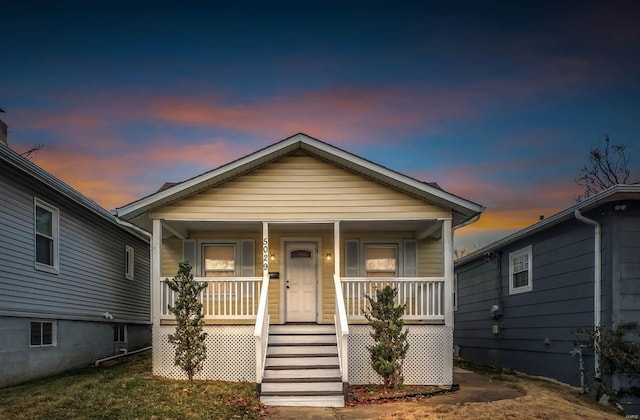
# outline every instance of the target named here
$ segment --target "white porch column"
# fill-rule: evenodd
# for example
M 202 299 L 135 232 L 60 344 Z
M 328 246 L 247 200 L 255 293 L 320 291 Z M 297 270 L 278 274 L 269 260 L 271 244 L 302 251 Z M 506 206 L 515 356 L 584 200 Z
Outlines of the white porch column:
M 340 221 L 335 221 L 334 224 L 334 275 L 340 277 Z
M 161 285 L 160 281 L 161 269 L 161 261 L 162 231 L 161 219 L 153 219 L 153 236 L 152 241 L 151 282 L 152 292 L 151 290 L 152 302 L 151 301 L 152 309 L 152 322 L 154 326 L 158 326 L 160 321 L 160 295 Z
M 268 222 L 263 222 L 263 237 L 262 241 L 263 261 L 263 277 L 269 275 L 269 255 L 270 257 L 269 248 L 269 233 Z
M 452 219 L 444 219 L 442 227 L 442 231 L 444 259 L 443 263 L 444 267 L 445 288 L 444 292 L 445 296 L 445 325 L 452 327 L 454 322 L 453 301 L 453 240 Z

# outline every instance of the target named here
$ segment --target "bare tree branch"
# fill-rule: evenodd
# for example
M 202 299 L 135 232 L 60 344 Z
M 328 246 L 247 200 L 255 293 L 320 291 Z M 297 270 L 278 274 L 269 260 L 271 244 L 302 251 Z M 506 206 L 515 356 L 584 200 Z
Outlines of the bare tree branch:
M 605 133 L 604 144 L 599 146 L 592 146 L 589 152 L 588 165 L 585 165 L 580 169 L 580 173 L 574 180 L 577 184 L 582 186 L 584 190 L 583 194 L 575 199 L 580 201 L 614 185 L 628 183 L 630 178 L 629 157 L 626 153 L 626 145 L 613 145 L 610 141 L 609 135 Z

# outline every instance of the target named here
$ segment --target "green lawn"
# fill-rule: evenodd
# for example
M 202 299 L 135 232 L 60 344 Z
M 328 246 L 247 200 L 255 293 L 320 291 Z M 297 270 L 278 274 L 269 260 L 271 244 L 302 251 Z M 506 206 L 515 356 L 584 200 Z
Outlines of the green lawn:
M 147 353 L 124 358 L 113 366 L 81 369 L 57 376 L 7 388 L 0 389 L 0 419 L 195 419 L 255 419 L 259 417 L 261 408 L 255 392 L 255 383 L 196 381 L 191 385 L 186 381 L 164 379 L 151 375 L 151 355 Z

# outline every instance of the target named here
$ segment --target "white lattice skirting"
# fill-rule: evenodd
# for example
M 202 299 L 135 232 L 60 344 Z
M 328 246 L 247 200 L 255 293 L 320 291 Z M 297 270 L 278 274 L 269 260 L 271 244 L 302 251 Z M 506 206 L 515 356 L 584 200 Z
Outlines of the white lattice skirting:
M 408 385 L 451 385 L 453 381 L 453 356 L 452 352 L 453 342 L 453 329 L 443 325 L 408 325 L 409 333 L 408 337 L 409 349 L 405 360 L 403 369 L 404 383 Z M 349 384 L 360 385 L 382 382 L 380 376 L 370 367 L 370 356 L 367 346 L 373 344 L 373 340 L 370 335 L 371 328 L 367 325 L 349 325 Z
M 204 330 L 208 335 L 206 340 L 207 352 L 207 358 L 204 363 L 202 371 L 195 376 L 196 379 L 255 382 L 256 378 L 255 348 L 254 327 L 249 325 L 233 325 L 205 326 Z M 175 348 L 168 341 L 168 335 L 175 331 L 175 326 L 153 326 L 153 374 L 174 379 L 187 379 L 186 374 L 174 364 Z
M 249 325 L 234 325 L 205 326 L 204 330 L 208 335 L 206 342 L 207 348 L 207 357 L 201 372 L 196 375 L 195 379 L 254 382 L 256 377 L 254 327 Z M 409 325 L 408 341 L 410 345 L 404 365 L 404 383 L 410 385 L 424 384 L 433 385 L 449 385 L 453 383 L 452 370 L 453 356 L 452 352 L 453 340 L 453 330 L 449 327 L 437 325 Z M 349 346 L 349 383 L 356 385 L 362 384 L 381 383 L 381 379 L 370 366 L 370 358 L 367 346 L 373 343 L 368 325 L 350 325 Z M 153 326 L 153 374 L 174 379 L 186 379 L 186 374 L 174 364 L 174 348 L 168 341 L 167 335 L 173 333 L 175 326 Z

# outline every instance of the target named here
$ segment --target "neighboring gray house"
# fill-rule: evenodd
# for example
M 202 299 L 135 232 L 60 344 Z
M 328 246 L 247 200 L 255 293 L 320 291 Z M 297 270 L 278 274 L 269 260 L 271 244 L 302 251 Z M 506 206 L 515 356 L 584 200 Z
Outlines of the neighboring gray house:
M 563 211 L 455 261 L 455 274 L 457 282 L 454 343 L 464 359 L 510 368 L 530 374 L 550 377 L 578 387 L 581 383 L 578 355 L 571 356 L 575 349 L 576 331 L 601 324 L 606 331 L 617 324 L 640 320 L 640 185 L 616 185 Z M 592 379 L 598 362 L 586 348 L 583 353 L 587 381 Z M 604 383 L 617 387 L 623 377 L 604 377 Z M 640 406 L 626 400 L 625 411 L 638 413 Z
M 113 215 L 86 197 L 13 151 L 2 141 L 0 145 L 0 387 L 90 364 L 97 359 L 150 345 L 150 256 L 149 241 L 145 236 L 119 224 Z

